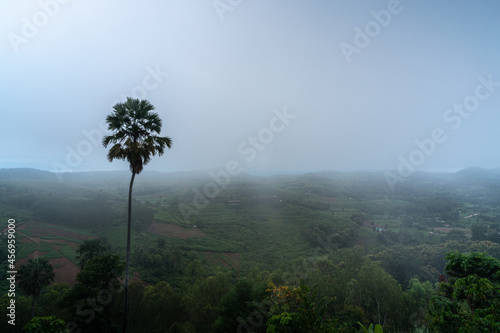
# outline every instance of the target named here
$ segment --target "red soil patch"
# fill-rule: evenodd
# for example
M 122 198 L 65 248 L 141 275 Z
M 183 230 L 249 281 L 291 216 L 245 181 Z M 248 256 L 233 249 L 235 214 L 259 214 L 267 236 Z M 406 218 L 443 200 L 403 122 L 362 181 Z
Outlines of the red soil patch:
M 363 221 L 363 226 L 365 226 L 365 227 L 373 229 L 373 227 L 379 228 L 383 227 L 382 226 L 376 223 L 371 224 L 372 221 Z
M 66 244 L 76 250 L 79 246 L 78 242 L 67 241 L 58 237 L 62 237 L 82 241 L 96 237 L 65 230 L 56 225 L 44 224 L 39 224 L 35 221 L 27 221 L 22 224 L 17 226 L 19 233 L 22 237 L 22 241 L 28 243 L 34 243 L 38 244 L 42 242 L 50 243 L 53 249 L 58 252 L 62 249 L 62 246 L 54 243 Z M 76 276 L 80 269 L 68 259 L 61 254 L 61 257 L 48 259 L 49 263 L 54 267 L 55 278 L 53 283 L 67 283 L 72 287 L 76 281 Z M 43 258 L 46 253 L 36 250 L 25 257 L 16 261 L 16 267 L 17 269 L 28 261 L 28 259 Z M 30 236 L 22 232 L 25 231 L 29 231 L 29 233 L 36 236 Z M 53 239 L 44 239 L 40 236 L 55 238 Z
M 52 284 L 65 282 L 71 286 L 75 285 L 76 280 L 76 276 L 80 269 L 75 265 L 68 259 L 65 257 L 56 258 L 48 259 L 49 263 L 53 266 L 55 275 L 54 282 L 53 280 Z M 16 261 L 16 268 L 19 269 L 21 265 L 26 264 L 29 259 L 39 258 L 43 258 L 46 253 L 36 251 L 29 254 L 28 257 L 23 258 Z
M 22 230 L 28 230 L 34 235 L 41 235 L 54 238 L 64 237 L 83 241 L 91 238 L 95 238 L 97 236 L 91 236 L 61 229 L 56 225 L 49 225 L 52 227 L 48 227 L 39 224 L 33 221 L 31 221 L 24 224 L 17 229 Z M 32 238 L 36 238 L 36 236 L 32 236 Z M 45 239 L 41 241 L 46 241 Z M 29 238 L 29 236 L 25 236 Z
M 185 239 L 193 237 L 203 237 L 207 235 L 197 228 L 193 228 L 187 229 L 177 225 L 171 224 L 161 223 L 153 221 L 148 231 L 159 234 L 163 236 L 177 238 Z
M 75 265 L 68 259 L 65 257 L 60 257 L 62 258 L 49 259 L 49 263 L 54 267 L 55 277 L 53 283 L 67 283 L 71 286 L 74 286 L 76 282 L 76 276 L 80 269 Z
M 240 265 L 242 260 L 241 259 L 240 255 L 237 253 L 231 253 L 209 252 L 202 252 L 209 262 L 216 265 L 221 265 L 225 267 L 234 267 L 239 268 Z

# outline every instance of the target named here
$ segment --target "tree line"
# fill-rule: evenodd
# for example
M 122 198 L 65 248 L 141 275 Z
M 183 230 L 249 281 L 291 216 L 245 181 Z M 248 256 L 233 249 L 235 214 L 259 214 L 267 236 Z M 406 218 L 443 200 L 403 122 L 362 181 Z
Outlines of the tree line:
M 441 252 L 444 271 L 438 271 L 435 284 L 418 275 L 417 265 L 402 267 L 402 260 L 396 261 L 394 267 L 386 265 L 397 259 L 398 249 L 390 253 L 381 253 L 375 258 L 366 255 L 361 247 L 347 248 L 325 251 L 314 256 L 297 260 L 286 270 L 267 271 L 254 267 L 243 275 L 233 269 L 211 270 L 202 260 L 191 258 L 183 262 L 180 278 L 172 281 L 158 278 L 153 285 L 136 280 L 129 284 L 129 332 L 358 332 L 371 324 L 381 326 L 385 332 L 424 332 L 429 329 L 434 332 L 493 332 L 500 326 L 500 260 L 475 249 L 490 249 L 495 245 L 484 243 L 470 244 L 463 252 L 448 250 L 454 247 L 450 242 Z M 44 287 L 47 283 L 33 276 L 35 264 L 51 273 L 46 263 L 29 262 L 21 268 L 20 294 L 16 299 L 19 326 L 13 329 L 4 322 L 0 323 L 1 332 L 21 332 L 21 328 L 35 315 L 35 321 L 41 325 L 58 320 L 64 321 L 66 330 L 72 332 L 119 332 L 121 325 L 124 261 L 98 239 L 83 242 L 77 252 L 80 270 L 75 285 L 60 284 Z M 172 256 L 172 263 L 176 262 L 174 250 L 164 247 L 159 255 Z M 5 295 L 0 298 L 0 306 L 6 306 L 9 298 Z M 420 249 L 425 257 L 431 249 Z M 400 274 L 395 277 L 389 271 Z

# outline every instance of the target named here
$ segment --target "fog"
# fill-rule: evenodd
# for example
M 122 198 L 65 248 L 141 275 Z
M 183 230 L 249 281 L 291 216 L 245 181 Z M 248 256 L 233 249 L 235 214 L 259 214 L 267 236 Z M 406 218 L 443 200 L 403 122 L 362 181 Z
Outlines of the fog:
M 500 155 L 493 148 L 500 138 L 497 126 L 500 120 L 499 3 L 493 0 L 474 3 L 467 1 L 308 1 L 219 0 L 213 1 L 95 1 L 42 0 L 34 1 L 3 1 L 0 5 L 0 66 L 2 142 L 0 168 L 29 167 L 52 171 L 127 170 L 127 164 L 120 162 L 109 163 L 99 139 L 108 131 L 103 121 L 114 105 L 128 96 L 149 99 L 163 120 L 162 134 L 173 138 L 173 147 L 161 157 L 157 157 L 145 168 L 163 171 L 222 169 L 235 163 L 244 171 L 257 174 L 290 173 L 324 170 L 454 170 L 472 166 L 491 168 L 500 167 Z

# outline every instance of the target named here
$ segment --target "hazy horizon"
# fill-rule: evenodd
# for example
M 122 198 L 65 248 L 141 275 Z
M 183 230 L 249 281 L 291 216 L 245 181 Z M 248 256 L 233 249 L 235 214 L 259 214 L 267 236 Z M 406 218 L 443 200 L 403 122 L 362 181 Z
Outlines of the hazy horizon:
M 222 170 L 234 164 L 248 174 L 293 174 L 322 171 L 395 171 L 388 181 L 401 181 L 416 171 L 459 170 L 469 167 L 500 168 L 500 155 L 487 149 L 500 140 L 498 107 L 500 103 L 500 46 L 495 42 L 500 32 L 499 3 L 492 0 L 479 3 L 396 0 L 380 1 L 290 1 L 285 3 L 262 1 L 215 1 L 188 3 L 180 0 L 140 3 L 129 1 L 112 3 L 47 0 L 38 2 L 19 1 L 0 3 L 0 51 L 3 56 L 0 66 L 3 101 L 0 168 L 26 167 L 50 171 L 128 170 L 127 162 L 108 162 L 100 140 L 107 131 L 103 121 L 114 105 L 128 96 L 147 99 L 154 105 L 163 122 L 162 134 L 173 138 L 173 148 L 160 157 L 155 157 L 145 169 L 169 172 L 199 170 Z
M 332 169 L 316 170 L 281 171 L 275 171 L 266 173 L 250 172 L 242 169 L 236 176 L 243 175 L 258 176 L 273 176 L 288 175 L 292 176 L 297 175 L 331 173 L 349 174 L 364 173 L 382 174 L 388 172 L 397 173 L 397 169 L 387 170 L 336 170 Z M 31 170 L 54 173 L 54 174 L 77 173 L 98 173 L 100 172 L 111 173 L 115 172 L 129 174 L 131 170 L 125 169 L 118 169 L 120 168 L 101 170 L 79 170 L 63 171 L 51 170 L 28 167 L 1 167 L 0 171 L 5 170 Z M 152 169 L 145 167 L 141 174 L 148 173 L 174 174 L 179 173 L 203 175 L 210 177 L 210 173 L 218 173 L 226 170 L 224 168 L 202 169 L 176 170 L 166 170 Z M 414 171 L 417 173 L 440 174 L 451 174 L 466 170 L 478 170 L 491 171 L 500 170 L 500 168 L 484 168 L 475 166 L 472 166 L 461 169 L 443 169 L 421 170 Z

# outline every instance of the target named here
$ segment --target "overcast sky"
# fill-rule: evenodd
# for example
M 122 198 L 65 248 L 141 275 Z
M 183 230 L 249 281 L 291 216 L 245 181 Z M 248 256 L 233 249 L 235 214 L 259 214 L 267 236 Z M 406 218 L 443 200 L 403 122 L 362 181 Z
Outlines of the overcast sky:
M 163 120 L 162 134 L 173 138 L 174 147 L 145 167 L 151 170 L 171 171 L 205 169 L 223 169 L 233 161 L 248 173 L 302 172 L 324 170 L 394 170 L 403 165 L 418 170 L 449 170 L 475 166 L 490 168 L 500 167 L 500 19 L 500 2 L 408 0 L 357 1 L 323 0 L 179 0 L 149 1 L 39 0 L 0 1 L 1 168 L 26 167 L 60 171 L 77 171 L 127 169 L 126 163 L 106 161 L 106 151 L 99 142 L 106 129 L 102 122 L 114 105 L 128 96 L 149 99 Z

